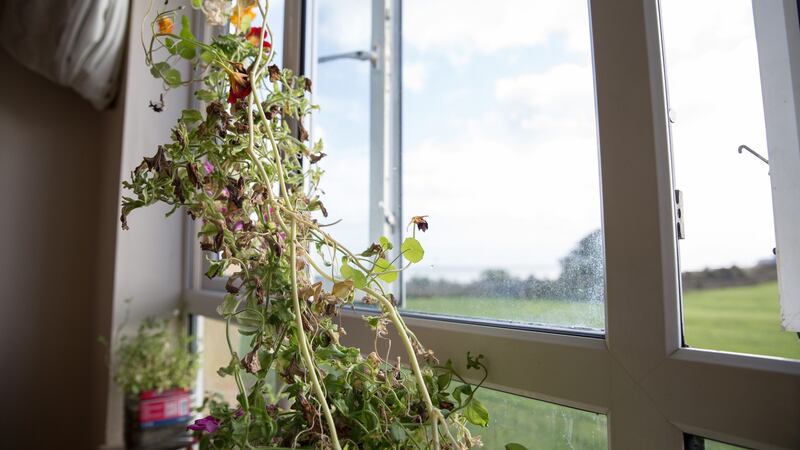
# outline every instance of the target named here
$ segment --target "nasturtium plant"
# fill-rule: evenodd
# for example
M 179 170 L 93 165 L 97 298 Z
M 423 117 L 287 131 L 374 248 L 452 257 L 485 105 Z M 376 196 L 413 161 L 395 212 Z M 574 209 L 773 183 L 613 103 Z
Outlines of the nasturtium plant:
M 311 142 L 304 124 L 317 106 L 310 103 L 311 79 L 273 64 L 275 43 L 267 20 L 270 16 L 267 1 L 192 0 L 192 6 L 203 11 L 211 25 L 232 24 L 232 30 L 203 43 L 192 34 L 188 15 L 181 8 L 152 12 L 150 30 L 145 37 L 146 64 L 167 89 L 189 86 L 205 108 L 184 110 L 172 130 L 171 139 L 142 161 L 123 185 L 128 191 L 122 202 L 122 228 L 128 229 L 128 216 L 136 209 L 160 202 L 182 210 L 201 225 L 197 240 L 210 261 L 206 276 L 227 278 L 226 294 L 217 310 L 228 326 L 236 324 L 240 333 L 250 339 L 246 354 L 238 354 L 228 335 L 229 364 L 219 369 L 219 376 L 232 377 L 238 389 L 236 406 L 212 399 L 205 406 L 211 414 L 192 425 L 202 449 L 316 448 L 321 449 L 467 449 L 482 445 L 466 425 L 486 426 L 490 421 L 486 408 L 473 397 L 477 387 L 469 386 L 450 363 L 441 365 L 408 328 L 386 288 L 405 267 L 421 261 L 425 253 L 415 231 L 429 229 L 425 216 L 412 217 L 413 236 L 404 241 L 397 257 L 391 257 L 392 243 L 385 237 L 359 253 L 346 248 L 328 231 L 327 210 L 321 199 L 319 162 L 324 156 L 322 142 Z M 336 318 L 342 308 L 358 300 L 377 305 L 374 315 L 364 319 L 378 339 L 388 339 L 392 327 L 405 357 L 392 360 L 376 351 L 345 346 L 339 339 L 346 334 Z M 191 61 L 194 77 L 185 77 L 172 65 L 181 60 Z M 271 394 L 269 372 L 279 377 L 283 387 L 277 399 Z M 469 357 L 470 370 L 486 371 L 480 358 Z M 258 27 L 254 23 L 257 10 L 265 20 Z

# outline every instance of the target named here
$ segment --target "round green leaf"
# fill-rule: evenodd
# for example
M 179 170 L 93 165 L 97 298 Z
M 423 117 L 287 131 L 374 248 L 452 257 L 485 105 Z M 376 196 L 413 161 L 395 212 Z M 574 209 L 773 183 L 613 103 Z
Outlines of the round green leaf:
M 423 258 L 424 254 L 424 250 L 421 245 L 419 241 L 412 237 L 409 237 L 404 240 L 401 246 L 401 250 L 405 258 L 412 263 L 416 263 L 420 262 Z
M 398 274 L 396 267 L 384 258 L 380 258 L 375 261 L 373 269 L 374 273 L 378 274 L 378 278 L 388 283 L 391 283 L 397 280 Z
M 505 445 L 505 450 L 528 450 L 526 447 L 520 444 L 516 443 L 509 443 Z

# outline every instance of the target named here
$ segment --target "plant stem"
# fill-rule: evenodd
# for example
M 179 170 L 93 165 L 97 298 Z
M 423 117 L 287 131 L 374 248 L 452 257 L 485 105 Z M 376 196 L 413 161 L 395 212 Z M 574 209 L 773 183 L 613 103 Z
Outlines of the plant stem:
M 313 359 L 311 356 L 306 335 L 303 325 L 302 314 L 303 312 L 300 306 L 297 277 L 297 267 L 296 263 L 297 253 L 297 245 L 296 241 L 297 233 L 297 227 L 296 220 L 293 218 L 290 223 L 290 237 L 289 241 L 291 276 L 291 286 L 293 306 L 295 315 L 295 320 L 296 334 L 302 357 L 312 383 L 312 388 L 325 417 L 329 429 L 329 433 L 335 450 L 341 450 L 334 421 L 325 396 L 318 379 Z

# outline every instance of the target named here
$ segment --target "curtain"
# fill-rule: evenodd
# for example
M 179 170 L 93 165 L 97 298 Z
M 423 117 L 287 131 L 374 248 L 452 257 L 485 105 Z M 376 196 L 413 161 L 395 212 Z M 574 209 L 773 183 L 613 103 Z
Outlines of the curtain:
M 72 88 L 89 101 L 98 109 L 104 109 L 110 105 L 117 93 L 128 18 L 129 0 L 4 0 L 0 20 L 0 42 L 8 53 L 26 67 L 59 84 Z

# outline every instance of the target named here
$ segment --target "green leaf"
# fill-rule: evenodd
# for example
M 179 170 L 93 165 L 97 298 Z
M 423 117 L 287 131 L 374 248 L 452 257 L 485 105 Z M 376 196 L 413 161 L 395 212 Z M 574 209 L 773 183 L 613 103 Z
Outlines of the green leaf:
M 193 59 L 196 55 L 195 44 L 189 41 L 183 40 L 176 45 L 176 50 L 179 55 L 185 59 Z
M 230 316 L 235 313 L 241 300 L 235 296 L 231 294 L 227 294 L 224 298 L 223 303 L 218 306 L 217 311 L 221 316 L 226 318 Z
M 373 270 L 378 276 L 382 280 L 388 283 L 391 283 L 397 280 L 398 274 L 396 267 L 384 258 L 380 258 L 375 261 Z
M 419 263 L 423 258 L 424 254 L 424 250 L 421 245 L 419 241 L 412 237 L 409 237 L 404 240 L 401 246 L 401 251 L 404 257 L 409 261 L 413 263 Z
M 489 414 L 487 409 L 480 401 L 473 397 L 471 401 L 467 405 L 464 411 L 464 417 L 472 424 L 483 427 L 487 427 L 489 423 Z
M 175 41 L 171 38 L 165 38 L 164 42 L 166 47 L 170 54 L 175 54 L 177 50 L 175 46 Z
M 180 37 L 194 41 L 196 41 L 195 37 L 191 31 L 191 27 L 190 22 L 188 16 L 185 15 L 181 17 L 181 24 L 182 26 L 179 35 Z
M 150 69 L 151 74 L 156 78 L 163 78 L 166 72 L 172 68 L 167 62 L 159 62 L 152 65 Z
M 379 242 L 382 248 L 386 251 L 390 250 L 393 248 L 393 244 L 391 242 L 387 237 L 383 236 L 381 236 L 379 240 Z
M 162 76 L 165 82 L 171 87 L 176 87 L 180 86 L 181 82 L 181 74 L 177 69 L 171 68 L 166 71 Z
M 466 384 L 458 386 L 453 390 L 453 396 L 461 406 L 462 402 L 462 393 L 468 397 L 472 392 L 470 385 Z
M 217 95 L 214 91 L 203 89 L 201 89 L 195 92 L 196 99 L 207 102 L 211 102 L 217 99 Z
M 390 428 L 390 432 L 393 439 L 397 442 L 402 442 L 406 437 L 406 431 L 403 426 L 396 422 L 392 422 Z
M 505 445 L 505 450 L 528 450 L 527 447 L 517 443 L 509 443 Z
M 452 378 L 452 374 L 451 372 L 447 372 L 442 374 L 437 377 L 437 385 L 440 391 L 441 391 L 445 390 L 450 383 Z
M 363 272 L 358 269 L 354 268 L 350 266 L 344 261 L 340 270 L 341 274 L 345 279 L 352 280 L 355 287 L 360 289 L 366 287 L 367 283 L 367 279 Z
M 192 0 L 192 7 L 196 9 L 200 9 L 202 7 L 203 1 L 204 0 Z
M 190 123 L 198 122 L 203 120 L 202 115 L 199 111 L 192 109 L 183 109 L 181 117 L 181 121 L 187 124 L 192 124 Z
M 214 59 L 214 54 L 207 50 L 205 50 L 201 52 L 200 57 L 203 62 L 207 64 L 210 64 Z

